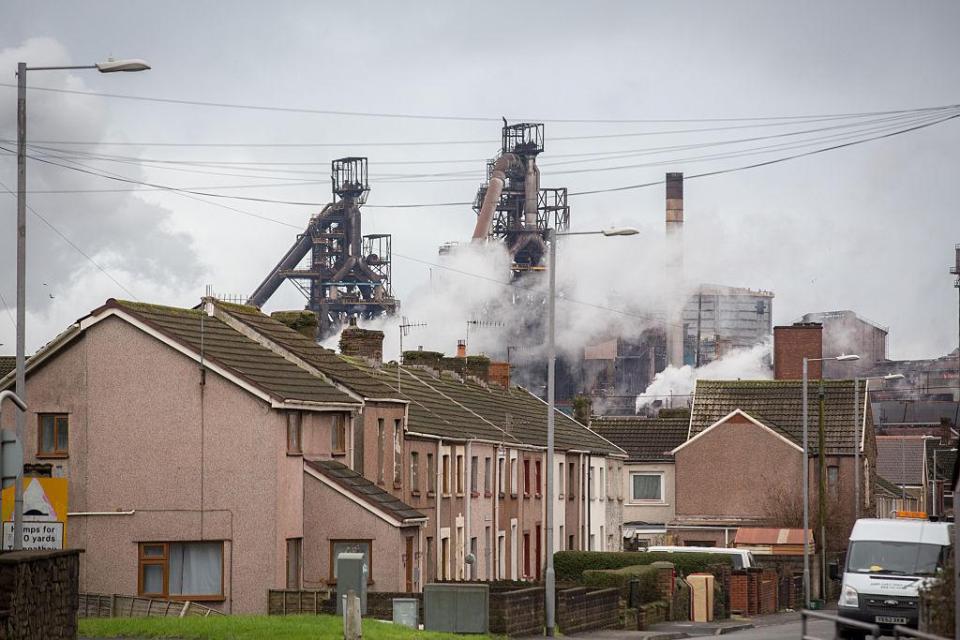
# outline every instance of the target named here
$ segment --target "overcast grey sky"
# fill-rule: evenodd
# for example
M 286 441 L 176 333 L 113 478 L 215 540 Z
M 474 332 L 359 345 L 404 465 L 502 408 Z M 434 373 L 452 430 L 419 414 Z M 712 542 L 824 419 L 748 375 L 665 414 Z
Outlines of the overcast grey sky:
M 18 60 L 34 65 L 91 63 L 110 56 L 147 58 L 154 70 L 141 74 L 32 73 L 29 85 L 177 99 L 318 109 L 547 120 L 542 184 L 580 191 L 653 181 L 672 169 L 690 174 L 747 164 L 795 152 L 683 162 L 710 149 L 548 167 L 569 154 L 693 144 L 810 128 L 816 125 L 562 141 L 558 137 L 640 133 L 716 127 L 717 123 L 653 124 L 552 123 L 552 119 L 685 119 L 832 114 L 960 104 L 960 4 L 953 2 L 470 2 L 405 3 L 391 2 L 39 2 L 7 0 L 0 28 L 0 82 L 13 83 Z M 956 347 L 957 295 L 947 271 L 960 238 L 959 119 L 913 133 L 763 168 L 689 181 L 686 186 L 687 279 L 774 290 L 774 322 L 787 323 L 810 311 L 850 309 L 891 328 L 891 357 L 936 356 Z M 370 118 L 200 107 L 36 91 L 29 92 L 29 140 L 158 143 L 344 143 L 337 147 L 289 148 L 80 145 L 76 150 L 149 159 L 230 162 L 317 162 L 313 165 L 260 165 L 253 169 L 172 165 L 176 170 L 138 164 L 77 160 L 98 170 L 177 187 L 258 185 L 221 192 L 310 202 L 329 200 L 328 162 L 345 154 L 370 156 L 371 205 L 470 201 L 500 138 L 498 122 Z M 36 217 L 30 216 L 29 347 L 31 351 L 111 296 L 182 305 L 194 304 L 209 282 L 220 292 L 250 293 L 290 244 L 297 230 L 168 192 L 30 193 L 29 204 L 125 287 L 125 292 Z M 638 255 L 657 252 L 663 231 L 663 186 L 571 198 L 573 227 L 585 229 L 614 224 L 639 226 L 644 234 L 615 249 L 599 249 L 622 275 L 593 285 L 597 302 L 629 297 L 631 283 L 660 278 Z M 411 259 L 434 261 L 440 242 L 468 239 L 475 217 L 469 206 L 365 210 L 364 230 L 394 233 L 395 289 L 401 299 L 428 280 L 428 266 Z M 130 186 L 57 167 L 30 164 L 29 190 L 122 189 Z M 14 198 L 0 198 L 0 294 L 14 303 Z M 316 208 L 228 200 L 234 208 L 301 227 Z M 0 137 L 9 141 L 15 134 L 15 89 L 1 86 Z M 393 175 L 462 172 L 455 181 L 399 183 Z M 298 292 L 286 285 L 271 303 L 272 308 L 303 306 Z M 0 313 L 0 354 L 13 352 L 13 324 Z M 0 152 L 0 183 L 15 187 L 15 163 Z M 485 143 L 383 147 L 384 142 L 480 140 Z M 574 173 L 568 171 L 666 160 L 662 166 Z M 388 164 L 452 159 L 473 161 L 457 164 Z

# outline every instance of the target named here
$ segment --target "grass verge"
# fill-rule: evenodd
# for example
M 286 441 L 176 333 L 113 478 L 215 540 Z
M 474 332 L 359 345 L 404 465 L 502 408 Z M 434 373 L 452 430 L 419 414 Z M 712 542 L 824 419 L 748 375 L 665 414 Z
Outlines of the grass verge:
M 336 616 L 322 615 L 312 616 L 231 616 L 172 618 L 85 618 L 80 620 L 79 629 L 81 637 L 102 639 L 109 638 L 147 638 L 191 640 L 309 640 L 342 638 L 342 620 Z M 464 636 L 454 634 L 419 631 L 379 621 L 367 619 L 363 621 L 363 640 L 463 640 Z M 492 640 L 495 636 L 473 635 L 468 637 L 472 640 Z

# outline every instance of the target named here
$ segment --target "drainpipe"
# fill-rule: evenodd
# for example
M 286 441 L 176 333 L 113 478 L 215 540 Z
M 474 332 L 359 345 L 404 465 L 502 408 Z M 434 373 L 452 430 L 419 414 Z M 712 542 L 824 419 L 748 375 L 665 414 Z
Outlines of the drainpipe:
M 435 494 L 435 545 L 434 554 L 435 568 L 439 576 L 443 576 L 440 569 L 442 540 L 441 539 L 441 506 L 442 482 L 441 478 L 442 470 L 442 453 L 443 439 L 438 439 L 436 448 L 435 463 L 436 467 L 434 480 Z
M 464 553 L 464 575 L 467 580 L 471 580 L 476 577 L 472 568 L 475 564 L 476 560 L 470 561 L 471 515 L 472 473 L 471 440 L 467 440 L 464 450 L 465 464 L 464 463 L 465 472 L 464 485 L 465 483 L 464 506 L 465 515 L 464 518 L 464 527 L 465 535 L 464 544 L 465 548 Z

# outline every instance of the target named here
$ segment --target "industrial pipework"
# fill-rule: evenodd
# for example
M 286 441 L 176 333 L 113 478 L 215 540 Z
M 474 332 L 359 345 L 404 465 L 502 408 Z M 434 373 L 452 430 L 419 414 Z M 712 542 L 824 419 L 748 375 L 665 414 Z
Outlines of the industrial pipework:
M 387 234 L 362 235 L 360 207 L 365 203 L 369 189 L 366 157 L 346 157 L 331 162 L 332 202 L 311 218 L 306 229 L 249 298 L 247 304 L 261 308 L 285 279 L 291 281 L 307 299 L 306 309 L 317 314 L 317 339 L 321 340 L 338 331 L 350 317 L 369 319 L 396 312 L 400 302 L 393 297 L 391 286 L 391 236 Z
M 540 123 L 521 123 L 509 125 L 505 122 L 502 131 L 502 144 L 500 156 L 488 163 L 487 180 L 478 191 L 474 206 L 478 216 L 472 238 L 476 242 L 494 239 L 505 243 L 513 260 L 512 271 L 515 278 L 528 271 L 543 269 L 542 259 L 546 251 L 547 230 L 550 226 L 562 231 L 569 227 L 569 211 L 566 189 L 541 189 L 540 184 L 540 172 L 535 158 L 544 150 L 544 125 Z

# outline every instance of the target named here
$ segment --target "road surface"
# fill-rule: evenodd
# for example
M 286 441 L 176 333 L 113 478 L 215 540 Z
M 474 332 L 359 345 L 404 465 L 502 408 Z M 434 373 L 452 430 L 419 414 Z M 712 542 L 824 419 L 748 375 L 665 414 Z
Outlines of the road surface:
M 726 634 L 720 637 L 732 640 L 799 640 L 801 636 L 801 621 L 792 621 L 785 624 L 767 626 Z M 834 624 L 826 621 L 811 621 L 808 627 L 807 634 L 825 640 L 834 640 Z

